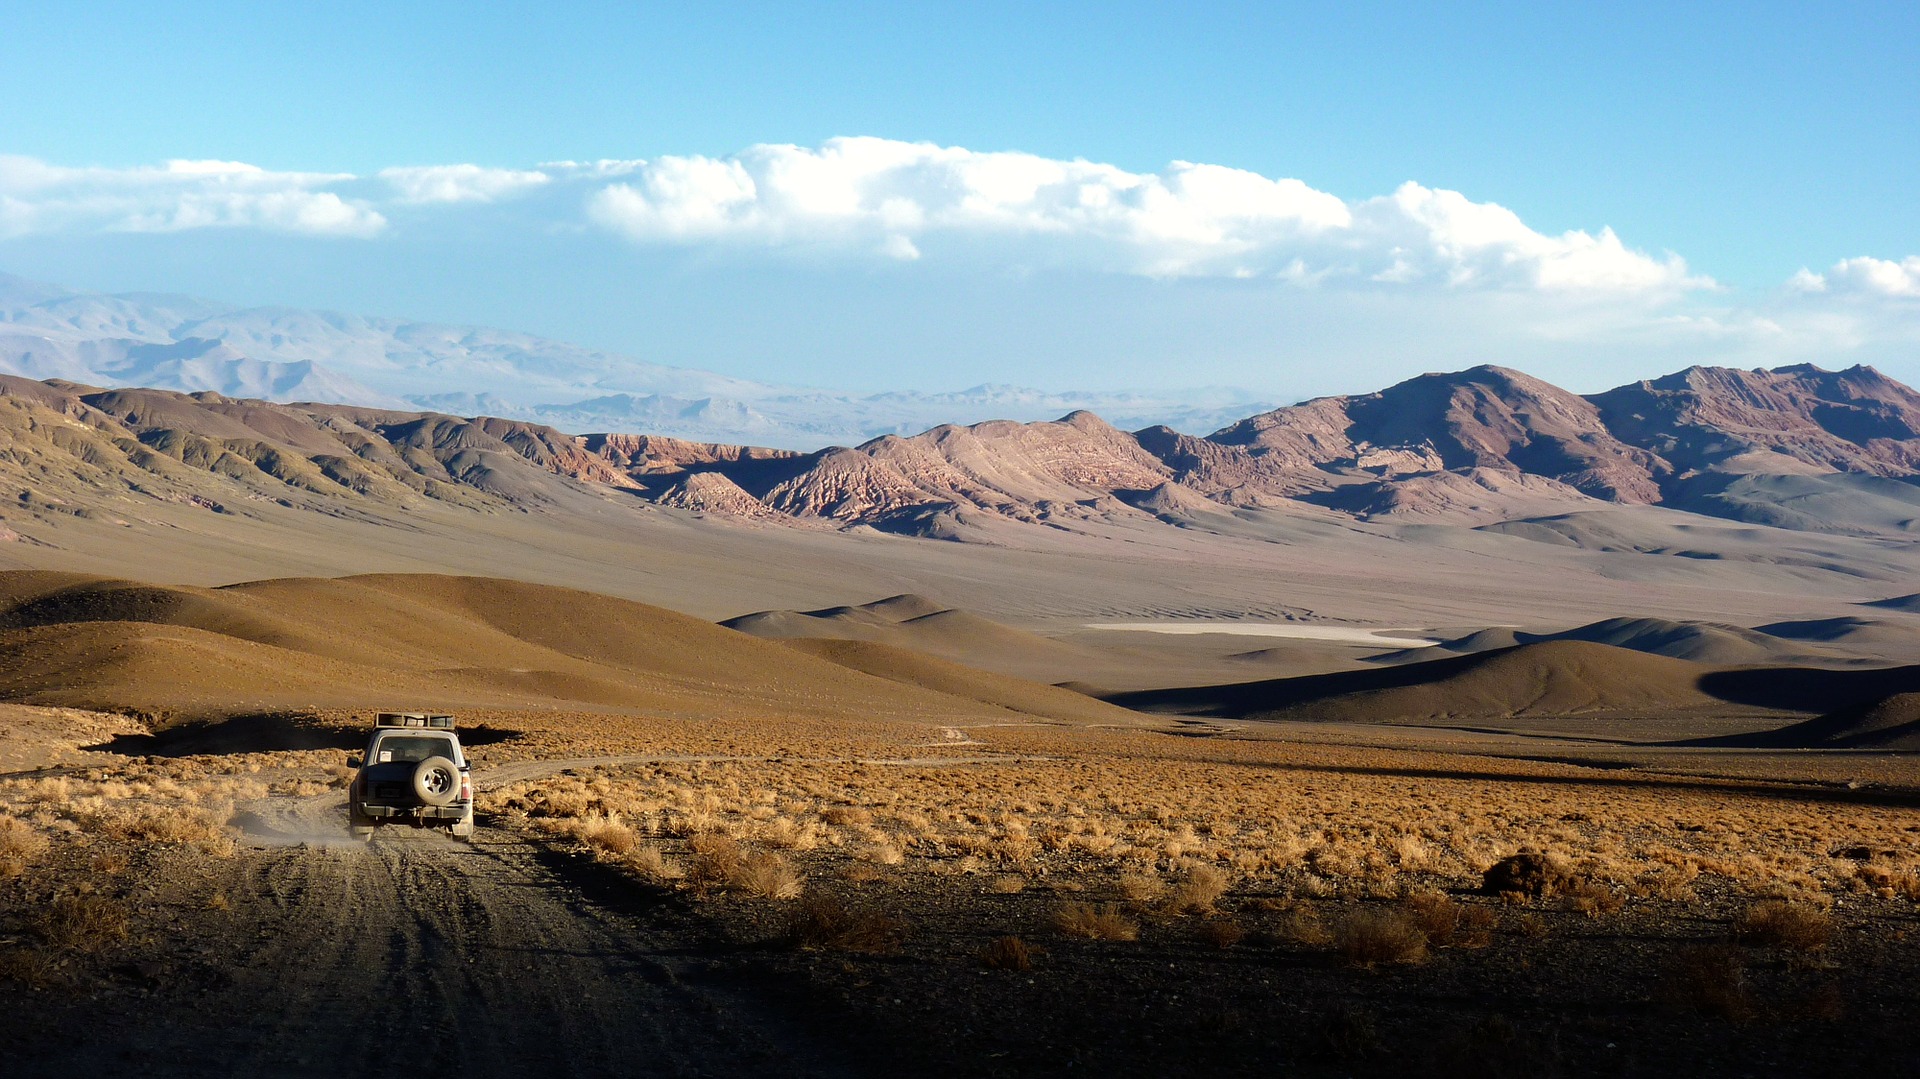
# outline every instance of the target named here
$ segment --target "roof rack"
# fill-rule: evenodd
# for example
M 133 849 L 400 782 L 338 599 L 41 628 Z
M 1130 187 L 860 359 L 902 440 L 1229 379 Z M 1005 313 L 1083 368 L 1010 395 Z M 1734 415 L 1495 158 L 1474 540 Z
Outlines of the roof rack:
M 426 728 L 450 730 L 454 728 L 454 716 L 446 714 L 436 714 L 420 712 L 382 712 L 377 715 L 376 728 Z

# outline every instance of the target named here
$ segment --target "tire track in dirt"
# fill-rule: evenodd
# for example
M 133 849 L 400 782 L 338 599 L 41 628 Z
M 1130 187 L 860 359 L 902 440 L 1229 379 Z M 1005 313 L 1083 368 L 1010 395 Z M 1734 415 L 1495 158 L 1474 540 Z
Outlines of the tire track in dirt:
M 117 1045 L 79 1043 L 46 1074 L 122 1074 L 133 1059 L 149 1074 L 324 1076 L 384 1074 L 489 1077 L 773 1074 L 844 1074 L 833 1053 L 765 1003 L 700 981 L 698 961 L 678 954 L 686 935 L 649 926 L 641 915 L 597 905 L 543 864 L 534 845 L 502 829 L 480 828 L 470 844 L 431 831 L 389 827 L 370 842 L 254 846 L 241 851 L 230 928 L 218 936 L 209 958 L 229 979 L 197 999 L 156 1000 Z M 337 794 L 260 807 L 262 820 L 345 834 L 344 808 Z

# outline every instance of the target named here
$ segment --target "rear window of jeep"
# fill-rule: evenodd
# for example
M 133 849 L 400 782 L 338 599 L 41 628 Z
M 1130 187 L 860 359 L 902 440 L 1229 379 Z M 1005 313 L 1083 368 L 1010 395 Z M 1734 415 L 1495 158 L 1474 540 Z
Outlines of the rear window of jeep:
M 416 763 L 435 756 L 443 756 L 457 760 L 451 741 L 447 739 L 414 735 L 388 735 L 381 738 L 376 744 L 371 763 Z

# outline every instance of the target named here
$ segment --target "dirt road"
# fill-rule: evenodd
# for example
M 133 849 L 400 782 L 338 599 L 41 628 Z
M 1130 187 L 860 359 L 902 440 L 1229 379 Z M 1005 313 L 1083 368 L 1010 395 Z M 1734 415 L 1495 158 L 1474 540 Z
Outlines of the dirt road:
M 338 793 L 314 798 L 278 798 L 255 804 L 241 818 L 250 839 L 230 871 L 232 907 L 183 926 L 182 943 L 153 991 L 116 998 L 83 1039 L 24 1046 L 8 1074 L 396 1075 L 453 1079 L 538 1075 L 846 1074 L 833 1053 L 765 1003 L 702 974 L 713 962 L 677 956 L 700 931 L 668 898 L 595 887 L 582 871 L 506 831 L 482 827 L 469 844 L 424 830 L 384 828 L 370 845 L 346 839 L 344 808 Z

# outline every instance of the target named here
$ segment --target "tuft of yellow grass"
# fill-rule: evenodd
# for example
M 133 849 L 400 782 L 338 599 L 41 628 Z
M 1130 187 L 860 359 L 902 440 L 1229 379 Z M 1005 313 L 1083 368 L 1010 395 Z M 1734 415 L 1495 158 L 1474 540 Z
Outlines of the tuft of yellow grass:
M 10 815 L 0 815 L 0 877 L 18 875 L 47 852 L 51 844 L 30 823 Z
M 98 952 L 129 935 L 130 916 L 124 904 L 100 895 L 69 893 L 55 897 L 41 913 L 37 921 L 42 936 L 55 947 L 80 952 Z
M 1785 948 L 1805 952 L 1825 948 L 1832 936 L 1832 918 L 1825 912 L 1807 904 L 1781 899 L 1768 899 L 1751 905 L 1735 919 L 1732 928 L 1735 939 L 1743 943 Z
M 979 954 L 981 964 L 990 969 L 1022 971 L 1031 970 L 1033 963 L 1033 958 L 1040 951 L 1017 936 L 1009 935 L 996 938 L 983 948 Z
M 792 947 L 814 950 L 824 949 L 875 954 L 896 950 L 906 928 L 903 923 L 880 911 L 853 908 L 830 896 L 817 896 L 801 904 L 789 919 L 785 941 Z
M 1139 924 L 1129 918 L 1114 904 L 1097 905 L 1079 901 L 1063 903 L 1053 914 L 1053 927 L 1063 935 L 1084 939 L 1118 941 L 1138 940 Z
M 1428 956 L 1429 940 L 1416 920 L 1404 910 L 1358 910 L 1340 923 L 1334 933 L 1334 947 L 1346 961 L 1353 965 L 1371 968 L 1382 965 L 1412 965 L 1424 962 Z
M 1167 897 L 1164 908 L 1168 914 L 1205 914 L 1214 911 L 1216 902 L 1227 892 L 1230 883 L 1227 874 L 1218 868 L 1207 865 L 1195 865 L 1181 879 L 1175 883 Z

